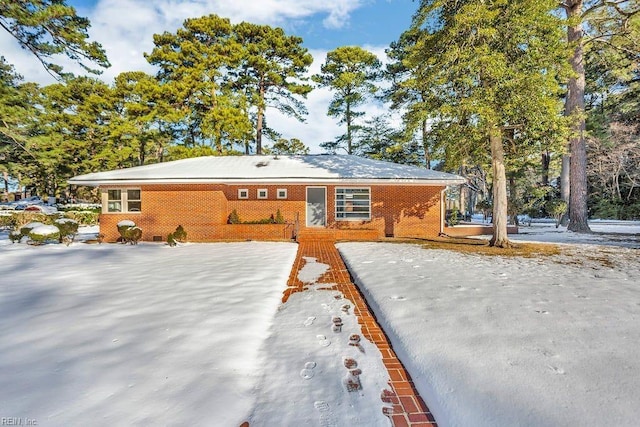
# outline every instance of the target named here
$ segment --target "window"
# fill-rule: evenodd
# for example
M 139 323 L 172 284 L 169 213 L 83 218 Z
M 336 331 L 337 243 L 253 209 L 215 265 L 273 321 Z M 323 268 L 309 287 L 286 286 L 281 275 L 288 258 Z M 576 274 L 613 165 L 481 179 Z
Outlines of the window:
M 258 189 L 257 192 L 257 198 L 260 199 L 267 199 L 268 197 L 268 190 L 266 189 Z
M 107 205 L 108 207 L 107 212 L 122 212 L 122 190 L 108 190 L 107 195 L 108 193 L 108 201 Z
M 336 220 L 370 220 L 370 188 L 336 188 Z
M 138 189 L 127 189 L 127 212 L 141 212 L 141 191 Z
M 277 192 L 277 199 L 287 199 L 287 189 L 278 189 Z
M 106 193 L 106 204 L 103 198 L 103 205 L 106 205 L 106 212 L 141 212 L 141 189 L 109 189 Z
M 248 199 L 249 195 L 249 193 L 248 189 L 239 189 L 238 192 L 238 199 Z

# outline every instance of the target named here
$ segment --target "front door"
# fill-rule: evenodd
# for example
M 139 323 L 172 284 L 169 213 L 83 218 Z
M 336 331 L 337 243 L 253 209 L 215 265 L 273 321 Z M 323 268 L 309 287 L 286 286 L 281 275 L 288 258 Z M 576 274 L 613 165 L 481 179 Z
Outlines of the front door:
M 322 227 L 326 226 L 326 187 L 307 187 L 306 200 L 306 223 L 307 227 Z

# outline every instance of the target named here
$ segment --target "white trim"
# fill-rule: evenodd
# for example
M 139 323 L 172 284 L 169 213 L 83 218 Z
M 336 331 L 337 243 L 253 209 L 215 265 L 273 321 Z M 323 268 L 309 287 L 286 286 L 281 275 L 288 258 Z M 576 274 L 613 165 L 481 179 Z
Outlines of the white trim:
M 140 187 L 130 187 L 104 187 L 101 189 L 102 209 L 102 214 L 118 214 L 125 213 L 140 214 L 142 210 L 129 210 L 129 203 L 128 192 L 132 190 L 140 191 L 140 199 L 132 199 L 132 201 L 139 202 L 142 208 L 142 192 Z M 109 191 L 120 191 L 120 199 L 109 199 Z M 109 202 L 118 203 L 120 204 L 120 209 L 109 211 Z
M 440 191 L 440 197 L 440 234 L 444 234 L 444 226 L 446 215 L 446 205 L 445 194 L 447 190 L 447 188 L 446 188 Z
M 281 199 L 281 200 L 289 198 L 288 197 L 288 190 L 285 188 L 280 188 L 276 190 L 277 199 Z M 283 194 L 281 197 L 281 192 L 283 192 Z
M 328 217 L 327 212 L 327 186 L 306 186 L 305 191 L 305 226 L 312 228 L 327 228 L 327 221 Z M 307 215 L 308 199 L 308 190 L 311 188 L 322 188 L 324 191 L 324 225 L 320 226 L 316 225 L 309 225 L 309 219 Z
M 320 179 L 282 178 L 221 179 L 215 179 L 165 178 L 167 179 L 131 180 L 69 180 L 68 182 L 74 185 L 99 186 L 103 187 L 108 186 L 137 186 L 159 184 L 213 184 L 244 185 L 258 183 L 265 185 L 309 185 L 314 186 L 333 185 L 358 186 L 386 185 L 401 186 L 443 186 L 464 184 L 467 180 L 461 179 L 442 180 L 422 179 L 340 179 L 336 178 Z
M 264 188 L 263 188 L 257 190 L 257 199 L 262 199 L 260 200 L 268 199 L 268 189 Z M 263 195 L 260 193 L 264 193 Z
M 240 188 L 242 189 L 238 189 L 238 194 L 237 192 L 238 199 L 249 199 L 249 190 L 245 188 Z M 245 195 L 244 196 L 242 195 L 243 191 Z

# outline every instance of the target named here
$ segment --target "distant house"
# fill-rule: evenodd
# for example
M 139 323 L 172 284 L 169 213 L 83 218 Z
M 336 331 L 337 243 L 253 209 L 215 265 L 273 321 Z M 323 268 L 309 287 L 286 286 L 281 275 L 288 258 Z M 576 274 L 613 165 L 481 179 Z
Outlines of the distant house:
M 99 187 L 102 198 L 102 213 L 100 217 L 100 228 L 107 242 L 118 239 L 116 223 L 124 219 L 132 220 L 143 229 L 143 240 L 154 241 L 164 240 L 179 224 L 185 228 L 189 241 L 211 241 L 227 239 L 251 239 L 260 240 L 302 238 L 365 240 L 387 237 L 435 237 L 444 230 L 444 192 L 447 186 L 464 183 L 464 179 L 456 175 L 349 155 L 308 155 L 304 156 L 248 156 L 200 157 L 78 176 L 68 180 L 70 184 Z M 242 222 L 271 222 L 283 218 L 284 224 L 229 224 L 230 216 L 234 211 Z

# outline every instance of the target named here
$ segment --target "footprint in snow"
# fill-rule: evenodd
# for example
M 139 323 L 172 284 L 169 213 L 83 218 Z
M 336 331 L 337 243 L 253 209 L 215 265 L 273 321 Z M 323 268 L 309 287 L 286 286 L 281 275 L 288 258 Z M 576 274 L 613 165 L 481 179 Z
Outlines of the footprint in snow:
M 327 402 L 323 401 L 316 401 L 315 403 L 314 401 L 314 406 L 317 410 L 322 412 L 327 411 L 330 409 L 329 405 Z
M 310 361 L 312 362 L 306 362 L 305 365 L 304 369 L 300 370 L 300 375 L 302 378 L 307 380 L 312 378 L 314 376 L 314 372 L 313 370 L 316 366 L 316 362 Z
M 320 414 L 320 427 L 337 427 L 337 423 L 334 416 L 328 403 L 324 401 L 317 401 L 313 403 L 315 408 Z
M 310 316 L 303 322 L 304 326 L 311 326 L 316 318 L 315 316 Z
M 330 345 L 331 343 L 332 342 L 325 337 L 327 336 L 321 335 L 317 335 L 316 338 L 317 338 L 320 345 L 324 347 L 326 347 Z
M 391 296 L 388 298 L 392 300 L 403 301 L 407 299 L 403 296 L 393 295 L 395 296 Z
M 311 379 L 314 375 L 314 374 L 313 370 L 305 368 L 300 371 L 300 375 L 303 379 L 307 380 Z

